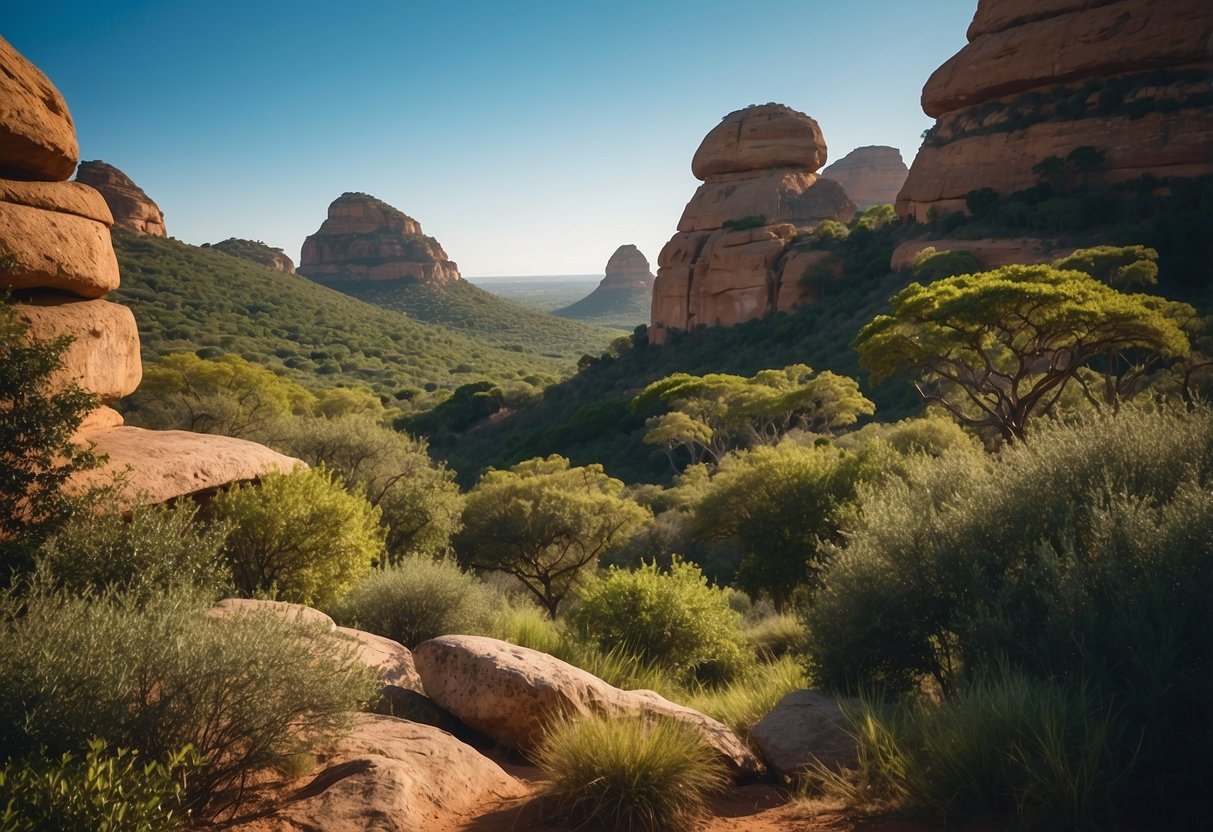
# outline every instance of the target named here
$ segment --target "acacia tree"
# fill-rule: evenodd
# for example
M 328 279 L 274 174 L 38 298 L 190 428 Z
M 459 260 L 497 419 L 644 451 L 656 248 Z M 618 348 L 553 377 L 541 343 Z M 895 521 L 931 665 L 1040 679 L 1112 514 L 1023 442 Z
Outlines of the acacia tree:
M 660 400 L 670 409 L 668 413 L 648 419 L 645 442 L 662 445 L 674 466 L 673 451 L 683 447 L 693 463 L 708 461 L 719 463 L 725 453 L 735 449 L 774 444 L 793 427 L 827 434 L 855 422 L 860 415 L 874 413 L 874 405 L 861 394 L 855 380 L 828 371 L 816 373 L 805 364 L 793 364 L 780 369 L 763 370 L 751 377 L 720 373 L 698 376 L 678 372 L 648 385 L 632 403 L 634 410 Z
M 649 511 L 631 500 L 620 496 L 625 484 L 606 475 L 600 464 L 572 468 L 566 458 L 555 455 L 521 462 L 508 470 L 488 470 L 466 497 L 462 530 L 454 540 L 459 560 L 469 567 L 502 571 L 519 579 L 555 620 L 559 604 L 595 565 L 606 548 L 623 542 L 653 517 Z
M 1106 357 L 1137 349 L 1166 358 L 1183 357 L 1189 350 L 1188 340 L 1162 298 L 1120 292 L 1083 272 L 1038 265 L 1003 267 L 993 271 L 947 278 L 924 286 L 915 282 L 893 297 L 891 314 L 879 316 L 862 329 L 855 342 L 862 363 L 877 380 L 902 371 L 919 371 L 924 377 L 916 386 L 925 400 L 941 405 L 965 425 L 995 429 L 1008 441 L 1022 440 L 1031 418 L 1051 411 L 1069 382 L 1095 359 L 1104 358 L 1104 374 L 1116 372 Z M 1110 390 L 1120 388 L 1109 380 Z

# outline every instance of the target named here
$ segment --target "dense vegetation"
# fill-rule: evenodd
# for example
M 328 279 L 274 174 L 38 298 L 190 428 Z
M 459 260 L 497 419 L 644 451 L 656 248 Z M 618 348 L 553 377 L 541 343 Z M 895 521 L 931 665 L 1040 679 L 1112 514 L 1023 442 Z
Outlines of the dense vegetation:
M 651 289 L 641 288 L 604 289 L 600 287 L 591 294 L 568 306 L 553 310 L 554 315 L 609 327 L 629 330 L 648 321 L 650 315 L 651 297 Z

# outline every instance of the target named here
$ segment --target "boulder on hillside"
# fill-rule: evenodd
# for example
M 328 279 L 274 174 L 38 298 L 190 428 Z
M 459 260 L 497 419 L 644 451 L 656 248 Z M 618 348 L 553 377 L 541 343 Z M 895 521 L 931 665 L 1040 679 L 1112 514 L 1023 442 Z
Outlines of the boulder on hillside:
M 70 177 L 78 158 L 78 146 L 72 117 L 62 96 L 46 76 L 0 36 L 0 177 L 54 181 L 62 181 Z
M 866 146 L 857 148 L 822 170 L 821 175 L 839 183 L 861 210 L 877 205 L 894 203 L 909 172 L 897 148 L 882 146 Z
M 220 242 L 212 244 L 203 244 L 202 248 L 210 248 L 257 263 L 266 267 L 289 274 L 295 273 L 295 267 L 293 262 L 284 252 L 281 248 L 272 247 L 260 241 L 256 241 L 236 238 L 229 238 Z
M 337 627 L 330 616 L 311 607 L 301 604 L 263 599 L 237 598 L 228 598 L 219 601 L 208 610 L 207 615 L 214 618 L 223 618 L 247 615 L 272 615 L 290 623 L 296 623 L 308 625 L 319 625 L 330 631 L 334 631 Z
M 425 641 L 414 650 L 414 659 L 428 696 L 466 725 L 507 746 L 533 748 L 548 721 L 555 716 L 593 713 L 610 716 L 641 716 L 675 719 L 695 729 L 738 777 L 756 776 L 762 764 L 729 728 L 703 714 L 667 700 L 652 691 L 622 691 L 587 672 L 544 653 L 487 637 L 451 635 Z
M 857 741 L 849 732 L 849 724 L 842 708 L 835 699 L 816 690 L 797 690 L 786 695 L 773 710 L 752 727 L 750 735 L 768 765 L 787 778 L 814 770 L 818 765 L 837 770 L 853 766 L 857 759 Z
M 460 819 L 497 801 L 524 796 L 526 788 L 492 761 L 449 734 L 434 727 L 380 715 L 355 714 L 353 731 L 324 755 L 325 768 L 308 783 L 289 796 L 267 817 L 234 828 L 260 832 L 419 832 L 451 828 Z
M 76 181 L 93 188 L 101 194 L 113 215 L 114 229 L 131 234 L 163 237 L 167 236 L 163 213 L 152 199 L 124 173 L 114 166 L 101 161 L 82 161 L 77 171 Z

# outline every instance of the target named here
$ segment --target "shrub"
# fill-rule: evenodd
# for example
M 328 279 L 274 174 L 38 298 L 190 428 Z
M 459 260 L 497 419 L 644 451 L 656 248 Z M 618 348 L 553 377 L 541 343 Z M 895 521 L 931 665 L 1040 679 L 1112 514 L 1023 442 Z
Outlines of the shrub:
M 335 612 L 335 616 L 343 623 L 393 639 L 411 648 L 428 639 L 447 634 L 488 634 L 499 603 L 495 593 L 471 574 L 463 572 L 455 562 L 424 557 L 408 557 L 390 568 L 374 571 L 354 588 Z
M 768 224 L 767 216 L 761 214 L 753 214 L 738 218 L 729 219 L 723 222 L 722 229 L 736 231 L 760 228 Z
M 0 691 L 0 747 L 14 754 L 79 752 L 91 738 L 101 738 L 111 747 L 132 749 L 148 760 L 165 760 L 188 744 L 201 756 L 201 765 L 189 782 L 188 804 L 200 811 L 211 795 L 247 774 L 334 736 L 345 724 L 348 714 L 379 695 L 378 675 L 356 659 L 353 645 L 318 625 L 287 622 L 268 614 L 245 614 L 222 618 L 207 617 L 208 599 L 186 589 L 153 596 L 144 603 L 121 594 L 83 600 L 35 588 L 24 599 L 7 594 L 0 604 Z
M 800 661 L 788 655 L 772 662 L 759 664 L 731 682 L 727 687 L 698 688 L 687 693 L 674 692 L 672 698 L 682 704 L 708 715 L 729 727 L 740 735 L 745 736 L 754 723 L 773 710 L 780 700 L 792 691 L 809 687 L 809 680 Z
M 359 490 L 348 494 L 325 469 L 298 470 L 288 475 L 272 472 L 264 476 L 259 485 L 234 487 L 217 495 L 211 505 L 215 518 L 233 525 L 225 547 L 237 591 L 246 595 L 268 591 L 287 601 L 323 606 L 337 601 L 365 574 L 383 553 L 384 530 L 378 525 L 379 511 L 367 503 Z
M 723 591 L 709 585 L 697 566 L 677 559 L 665 574 L 652 563 L 633 571 L 615 569 L 580 593 L 581 604 L 571 617 L 571 624 L 589 641 L 604 650 L 620 647 L 650 662 L 659 663 L 683 682 L 698 678 L 717 681 L 730 679 L 753 662 L 746 648 L 741 616 L 731 609 Z
M 103 740 L 91 740 L 82 759 L 68 752 L 52 760 L 42 753 L 20 760 L 11 760 L 0 768 L 0 827 L 3 832 L 39 832 L 52 829 L 62 832 L 170 832 L 183 828 L 187 814 L 179 806 L 182 790 L 181 778 L 198 759 L 191 752 L 181 750 L 162 761 L 141 762 L 137 753 L 123 749 L 108 751 Z
M 716 754 L 694 730 L 684 724 L 667 720 L 611 719 L 590 715 L 570 721 L 557 721 L 547 729 L 535 753 L 535 761 L 550 779 L 545 795 L 552 801 L 552 814 L 570 823 L 595 822 L 609 828 L 650 831 L 691 830 L 706 812 L 706 797 L 724 787 L 728 776 Z
M 759 658 L 768 661 L 784 657 L 800 647 L 805 640 L 805 630 L 803 622 L 793 613 L 773 613 L 757 621 L 746 624 L 745 637 Z
M 927 246 L 917 253 L 913 260 L 911 273 L 915 280 L 928 282 L 963 274 L 977 273 L 983 270 L 981 264 L 973 254 L 966 250 L 950 250 L 938 251 L 932 246 Z
M 187 501 L 173 506 L 135 507 L 128 521 L 114 505 L 106 513 L 94 514 L 89 508 L 79 511 L 40 549 L 37 564 L 53 582 L 75 594 L 108 589 L 121 590 L 144 597 L 157 590 L 180 584 L 196 586 L 217 591 L 230 580 L 221 552 L 229 528 L 221 523 L 203 526 L 198 523 L 196 505 Z

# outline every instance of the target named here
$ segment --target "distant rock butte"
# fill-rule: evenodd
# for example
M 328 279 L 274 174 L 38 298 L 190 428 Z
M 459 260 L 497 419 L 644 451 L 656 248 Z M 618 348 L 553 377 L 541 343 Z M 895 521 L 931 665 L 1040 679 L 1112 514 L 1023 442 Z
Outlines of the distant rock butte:
M 687 330 L 700 326 L 727 326 L 794 307 L 802 300 L 799 282 L 808 263 L 791 245 L 794 239 L 826 219 L 850 220 L 857 209 L 840 184 L 814 173 L 827 160 L 827 148 L 819 125 L 810 117 L 780 104 L 765 104 L 732 112 L 704 138 L 692 161 L 692 173 L 704 181 L 685 208 L 675 234 L 660 253 L 651 306 L 649 336 L 652 343 L 665 343 L 670 330 Z
M 82 161 L 77 171 L 75 181 L 93 188 L 101 194 L 113 215 L 115 229 L 132 234 L 162 237 L 167 236 L 163 213 L 152 199 L 124 173 L 116 167 L 101 161 Z
M 62 365 L 49 381 L 53 388 L 75 385 L 96 395 L 102 404 L 83 418 L 72 441 L 91 446 L 108 458 L 104 467 L 76 474 L 65 488 L 75 494 L 97 485 L 119 485 L 119 500 L 125 507 L 205 494 L 232 482 L 254 480 L 268 471 L 290 471 L 299 461 L 245 440 L 175 431 L 150 431 L 124 425 L 122 416 L 108 405 L 136 390 L 142 376 L 138 330 L 131 310 L 100 298 L 119 287 L 119 270 L 110 233 L 113 218 L 108 197 L 80 182 L 66 182 L 77 162 L 77 144 L 73 123 L 61 95 L 40 72 L 0 37 L 0 257 L 0 293 L 11 292 L 16 311 L 33 339 L 43 341 L 66 335 L 74 339 L 62 355 Z M 98 176 L 143 194 L 119 172 L 104 164 Z
M 330 204 L 327 218 L 316 233 L 304 241 L 297 271 L 305 276 L 325 282 L 373 280 L 382 281 L 409 278 L 439 284 L 461 279 L 458 268 L 435 239 L 424 235 L 420 223 L 397 209 L 367 194 L 347 192 Z
M 648 261 L 635 245 L 627 244 L 619 247 L 606 263 L 604 278 L 591 294 L 573 304 L 553 311 L 556 316 L 583 320 L 613 316 L 637 316 L 636 323 L 642 323 L 645 310 L 655 279 Z
M 1106 154 L 1101 169 L 1090 174 L 1091 183 L 1117 183 L 1146 175 L 1188 177 L 1213 173 L 1213 39 L 1213 4 L 1201 0 L 981 0 L 968 31 L 968 45 L 937 69 L 923 88 L 922 109 L 937 120 L 916 157 L 895 205 L 900 215 L 924 220 L 932 208 L 942 212 L 963 211 L 965 193 L 986 186 L 1004 195 L 1036 185 L 1040 177 L 1031 168 L 1049 155 L 1063 157 L 1077 147 L 1092 146 Z
M 821 171 L 822 177 L 838 182 L 860 209 L 882 204 L 893 204 L 909 172 L 898 149 L 886 146 L 866 146 L 854 149 L 844 157 Z
M 655 278 L 651 271 L 650 263 L 634 244 L 627 244 L 619 247 L 610 258 L 605 267 L 605 276 L 598 289 L 629 289 L 638 288 L 651 289 Z
M 284 253 L 283 249 L 269 246 L 263 242 L 236 238 L 229 238 L 223 241 L 212 244 L 204 244 L 203 246 L 254 262 L 266 267 L 289 274 L 295 273 L 295 266 L 292 260 Z

